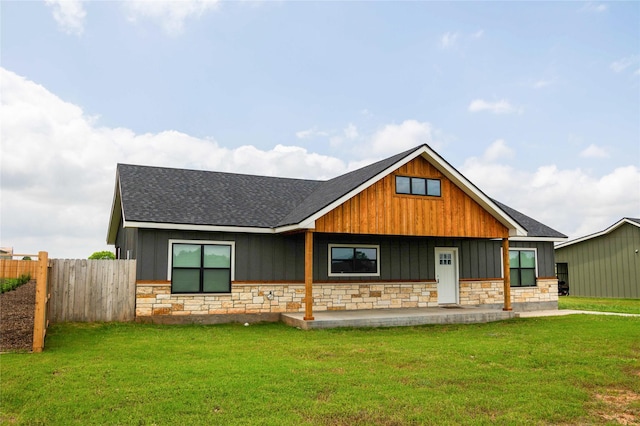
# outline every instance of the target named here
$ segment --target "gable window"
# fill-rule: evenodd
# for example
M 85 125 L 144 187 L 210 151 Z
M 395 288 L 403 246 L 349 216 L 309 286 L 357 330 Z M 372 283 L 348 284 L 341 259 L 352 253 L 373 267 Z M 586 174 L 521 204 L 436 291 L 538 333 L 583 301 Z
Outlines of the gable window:
M 379 246 L 375 245 L 353 245 L 329 244 L 329 276 L 380 276 L 378 257 L 379 253 Z
M 437 197 L 441 196 L 441 181 L 438 179 L 432 179 L 401 176 L 396 176 L 396 193 L 399 194 L 433 196 Z
M 235 246 L 233 242 L 215 242 L 170 240 L 169 249 L 169 269 L 172 293 L 230 293 L 233 276 L 233 259 Z
M 536 286 L 536 249 L 510 249 L 509 252 L 510 275 L 511 287 L 517 287 Z

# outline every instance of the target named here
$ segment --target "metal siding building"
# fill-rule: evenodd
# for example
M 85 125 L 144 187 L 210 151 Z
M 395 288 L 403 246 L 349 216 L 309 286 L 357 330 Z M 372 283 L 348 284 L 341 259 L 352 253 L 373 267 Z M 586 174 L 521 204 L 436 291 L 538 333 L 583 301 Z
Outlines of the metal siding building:
M 570 294 L 575 296 L 640 299 L 640 219 L 624 218 L 604 231 L 571 241 L 557 245 L 555 251 L 556 262 L 561 270 L 566 265 Z

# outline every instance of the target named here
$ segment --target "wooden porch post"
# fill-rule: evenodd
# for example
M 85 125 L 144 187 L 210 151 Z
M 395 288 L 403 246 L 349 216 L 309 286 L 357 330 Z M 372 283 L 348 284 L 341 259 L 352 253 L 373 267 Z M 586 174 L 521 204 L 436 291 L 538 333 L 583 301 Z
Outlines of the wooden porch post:
M 511 305 L 510 282 L 510 271 L 509 242 L 508 238 L 502 238 L 503 264 L 504 288 L 504 304 L 503 311 L 511 311 L 512 309 Z
M 305 321 L 314 320 L 313 313 L 313 290 L 312 286 L 313 280 L 313 231 L 309 229 L 305 231 L 305 314 L 304 319 Z

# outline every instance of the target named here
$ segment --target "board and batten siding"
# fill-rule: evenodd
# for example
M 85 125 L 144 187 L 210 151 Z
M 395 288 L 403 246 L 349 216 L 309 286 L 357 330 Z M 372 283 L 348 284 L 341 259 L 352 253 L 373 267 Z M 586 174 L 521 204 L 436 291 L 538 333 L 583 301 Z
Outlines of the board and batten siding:
M 188 240 L 221 241 L 235 241 L 235 281 L 302 281 L 304 277 L 304 234 L 284 235 L 204 232 L 190 231 L 175 231 L 144 229 L 139 229 L 137 241 L 138 263 L 138 280 L 162 281 L 167 279 L 169 251 L 168 245 L 169 239 Z
M 379 245 L 380 277 L 344 278 L 344 280 L 359 280 L 368 282 L 402 280 L 435 280 L 435 247 L 450 247 L 458 249 L 460 279 L 489 279 L 502 277 L 502 265 L 501 244 L 500 240 L 443 238 L 376 236 L 345 235 L 335 234 L 314 234 L 314 281 L 339 281 L 340 277 L 328 276 L 328 244 Z M 554 276 L 554 261 L 553 242 L 510 242 L 512 247 L 535 248 L 537 252 L 538 277 L 547 278 Z
M 640 227 L 626 223 L 609 233 L 567 246 L 556 249 L 555 255 L 557 263 L 567 263 L 570 290 L 570 294 L 574 296 L 617 298 L 640 298 L 640 251 L 636 253 L 640 248 Z
M 422 157 L 418 157 L 316 220 L 315 232 L 358 234 L 485 238 L 503 238 L 508 236 L 508 229 Z M 433 197 L 395 194 L 395 179 L 397 175 L 405 176 L 441 179 L 441 197 Z
M 435 280 L 435 247 L 458 247 L 460 279 L 500 278 L 502 273 L 501 241 L 497 240 L 358 235 L 314 233 L 314 263 L 313 278 L 315 282 L 348 280 L 377 281 L 410 280 Z M 138 234 L 138 280 L 161 281 L 167 280 L 168 260 L 168 241 L 172 239 L 218 241 L 235 241 L 235 281 L 264 282 L 304 282 L 304 234 L 278 235 L 235 233 L 217 233 L 139 229 Z M 380 277 L 346 278 L 328 277 L 329 244 L 379 245 Z M 537 248 L 539 277 L 552 277 L 554 273 L 553 243 L 512 242 L 513 247 Z

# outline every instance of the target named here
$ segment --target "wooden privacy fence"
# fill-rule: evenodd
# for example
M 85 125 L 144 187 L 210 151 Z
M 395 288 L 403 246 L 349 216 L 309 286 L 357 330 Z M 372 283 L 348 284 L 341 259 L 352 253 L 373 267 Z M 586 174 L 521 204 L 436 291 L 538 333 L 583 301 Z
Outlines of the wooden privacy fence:
M 2 259 L 0 261 L 0 278 L 18 278 L 22 275 L 26 274 L 30 275 L 32 279 L 36 278 L 38 263 L 37 255 L 26 255 L 20 254 L 11 256 L 16 257 L 22 257 L 29 256 L 34 260 L 24 260 Z
M 91 260 L 51 259 L 51 289 L 50 314 L 51 322 L 58 322 L 75 321 L 82 322 L 105 321 L 129 321 L 135 319 L 135 298 L 136 260 Z

